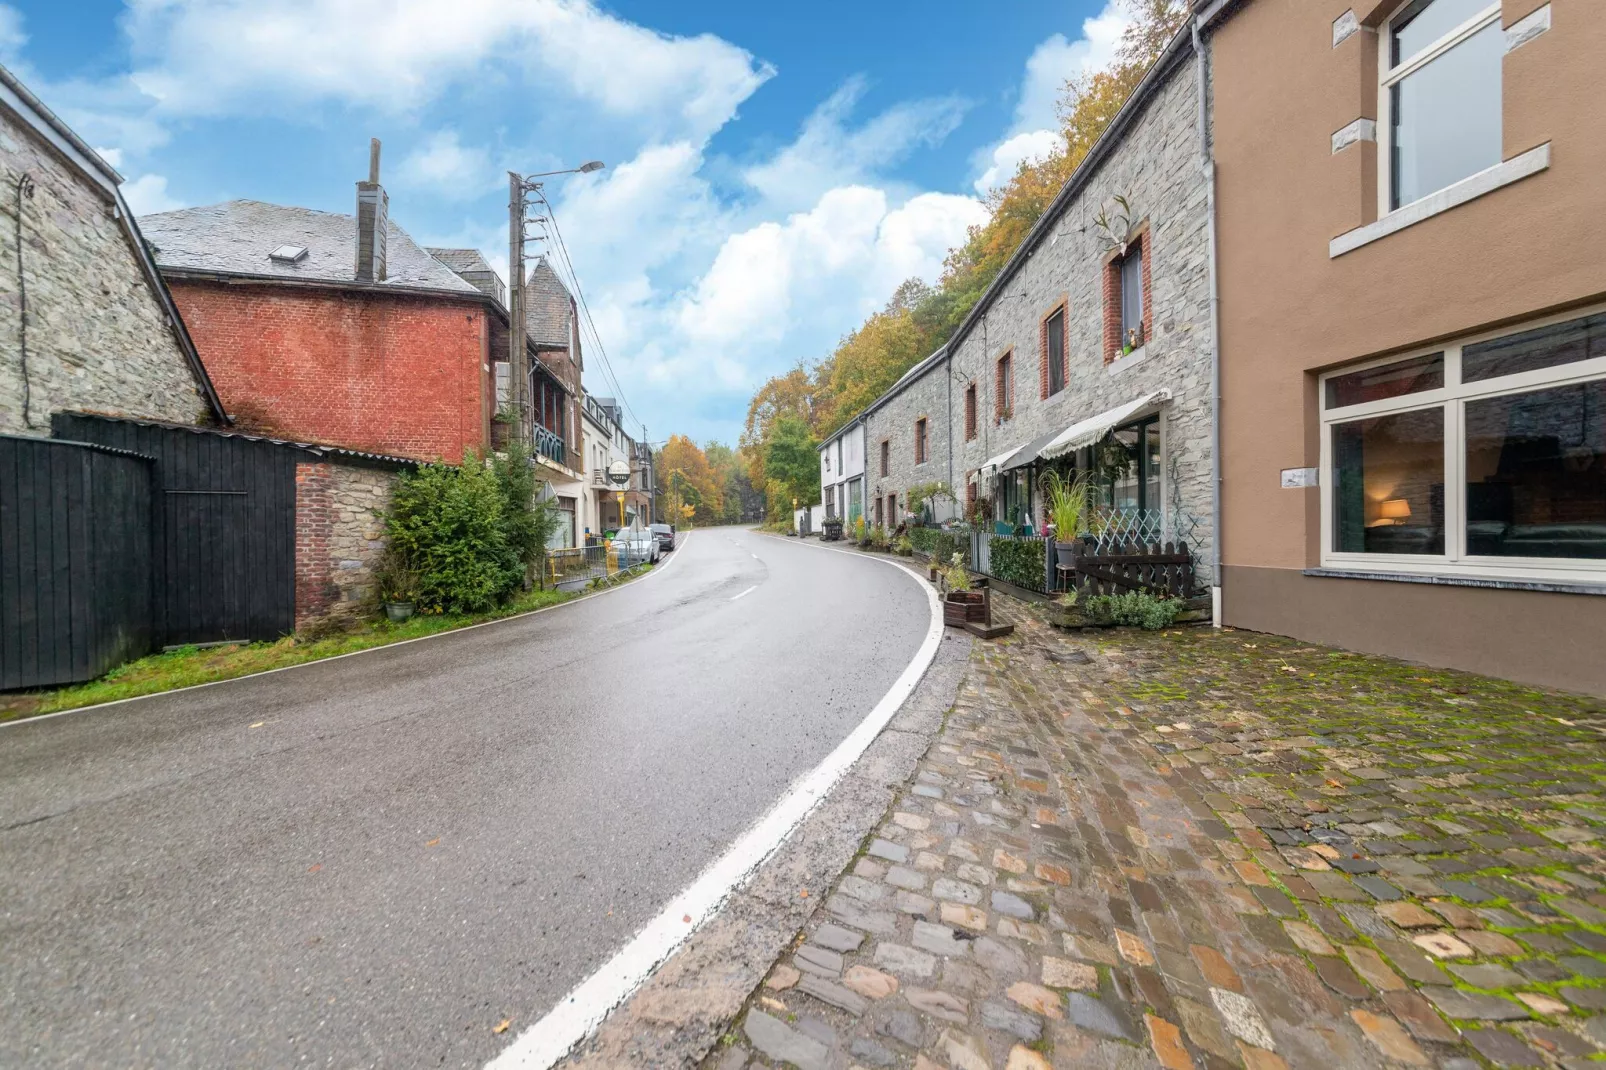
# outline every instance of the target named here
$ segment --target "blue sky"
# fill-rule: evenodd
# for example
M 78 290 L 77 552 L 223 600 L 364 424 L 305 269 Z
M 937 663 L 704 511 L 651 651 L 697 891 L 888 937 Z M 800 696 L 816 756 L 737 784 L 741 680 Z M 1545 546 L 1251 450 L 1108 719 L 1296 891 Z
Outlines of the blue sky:
M 1107 61 L 1123 24 L 1118 0 L 991 4 L 817 1 L 780 16 L 774 3 L 634 0 L 606 6 L 575 0 L 29 0 L 0 7 L 0 58 L 129 178 L 125 191 L 138 213 L 244 197 L 350 213 L 371 137 L 381 137 L 392 218 L 423 243 L 478 246 L 499 266 L 506 265 L 506 170 L 548 170 L 602 158 L 606 171 L 553 180 L 548 192 L 601 342 L 587 336 L 587 389 L 603 395 L 619 391 L 655 441 L 675 432 L 735 442 L 753 389 L 774 373 L 823 356 L 905 277 L 936 278 L 945 251 L 985 216 L 981 193 L 1049 142 L 1056 92 L 1067 76 Z

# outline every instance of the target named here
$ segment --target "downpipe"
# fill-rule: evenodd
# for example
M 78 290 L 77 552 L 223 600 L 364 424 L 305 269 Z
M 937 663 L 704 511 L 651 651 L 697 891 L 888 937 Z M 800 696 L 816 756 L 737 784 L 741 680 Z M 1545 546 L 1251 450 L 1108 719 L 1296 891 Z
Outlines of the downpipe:
M 1200 168 L 1206 183 L 1207 205 L 1208 274 L 1210 317 L 1211 469 L 1212 506 L 1211 602 L 1212 626 L 1219 629 L 1223 623 L 1222 588 L 1222 515 L 1221 410 L 1222 406 L 1216 192 L 1216 179 L 1209 124 L 1207 59 L 1201 32 L 1204 15 L 1195 15 L 1191 28 L 1196 62 Z

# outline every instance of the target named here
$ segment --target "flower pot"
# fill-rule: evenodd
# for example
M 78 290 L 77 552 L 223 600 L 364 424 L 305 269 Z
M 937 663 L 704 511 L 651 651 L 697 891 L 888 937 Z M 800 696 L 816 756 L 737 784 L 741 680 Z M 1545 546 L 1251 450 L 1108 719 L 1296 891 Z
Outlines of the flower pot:
M 410 602 L 386 602 L 384 608 L 388 619 L 394 623 L 404 622 L 414 614 L 414 604 Z
M 939 570 L 937 566 L 933 564 L 928 567 L 929 577 L 930 581 L 935 582 L 937 581 L 939 574 Z
M 1054 547 L 1058 565 L 1068 568 L 1074 564 L 1076 549 L 1076 543 L 1055 542 Z

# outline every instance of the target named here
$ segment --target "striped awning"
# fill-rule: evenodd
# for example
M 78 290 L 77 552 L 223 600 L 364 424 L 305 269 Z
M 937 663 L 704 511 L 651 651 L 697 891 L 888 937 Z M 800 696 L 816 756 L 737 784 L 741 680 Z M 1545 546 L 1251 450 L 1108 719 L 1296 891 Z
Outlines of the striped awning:
M 1138 414 L 1171 398 L 1171 392 L 1165 388 L 1141 396 L 1122 405 L 1071 425 L 1041 449 L 1040 456 L 1046 459 L 1057 457 L 1082 447 L 1094 444 L 1108 432 Z

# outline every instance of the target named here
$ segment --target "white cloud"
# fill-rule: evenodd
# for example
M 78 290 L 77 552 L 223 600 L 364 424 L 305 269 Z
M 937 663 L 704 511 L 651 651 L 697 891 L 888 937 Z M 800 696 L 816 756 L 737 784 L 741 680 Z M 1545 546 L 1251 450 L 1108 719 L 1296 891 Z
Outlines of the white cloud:
M 459 200 L 477 197 L 498 184 L 499 174 L 492 166 L 489 152 L 482 148 L 462 146 L 456 131 L 442 130 L 432 135 L 405 157 L 397 172 L 400 185 L 425 189 L 447 199 Z
M 981 194 L 1009 180 L 1022 161 L 1042 159 L 1058 142 L 1057 106 L 1067 81 L 1107 66 L 1113 60 L 1122 35 L 1132 21 L 1116 0 L 1108 0 L 1100 13 L 1083 21 L 1081 36 L 1073 41 L 1058 33 L 1041 42 L 1028 59 L 1011 127 L 1004 139 L 977 154 L 977 167 L 980 173 L 973 186 Z
M 94 151 L 109 165 L 114 169 L 121 168 L 123 161 L 123 155 L 122 150 L 115 148 L 94 147 Z
M 1022 163 L 1042 161 L 1065 144 L 1061 134 L 1053 130 L 1033 130 L 1013 135 L 992 148 L 987 167 L 973 184 L 975 191 L 984 195 L 990 190 L 1002 185 L 1015 175 Z
M 186 206 L 184 202 L 167 195 L 167 178 L 158 174 L 145 174 L 136 179 L 124 182 L 120 189 L 131 210 L 136 217 L 178 209 Z
M 767 160 L 744 170 L 743 178 L 772 204 L 786 209 L 813 204 L 827 189 L 859 182 L 896 163 L 920 146 L 941 143 L 960 123 L 967 105 L 957 97 L 928 98 L 897 103 L 857 128 L 849 128 L 848 121 L 867 87 L 863 78 L 851 78 L 808 116 L 796 141 Z
M 24 20 L 20 12 L 10 5 L 0 4 L 0 59 L 9 64 L 15 62 L 29 38 L 23 28 Z
M 520 65 L 534 78 L 560 86 L 566 95 L 614 115 L 651 120 L 673 130 L 707 136 L 731 118 L 742 101 L 775 72 L 745 50 L 713 36 L 679 37 L 662 34 L 604 13 L 585 0 L 327 0 L 131 0 L 126 24 L 138 64 L 132 80 L 171 114 L 222 115 L 245 102 L 255 111 L 328 100 L 397 112 L 416 108 L 465 83 L 494 82 L 506 76 L 505 65 Z

